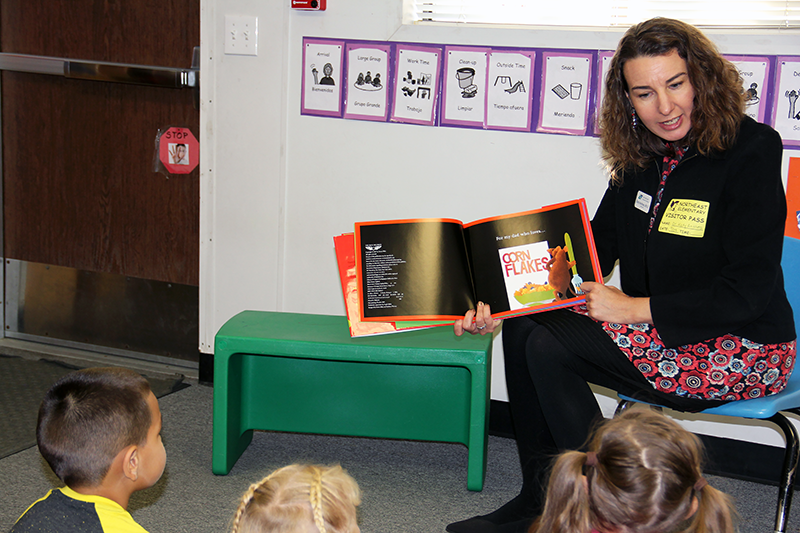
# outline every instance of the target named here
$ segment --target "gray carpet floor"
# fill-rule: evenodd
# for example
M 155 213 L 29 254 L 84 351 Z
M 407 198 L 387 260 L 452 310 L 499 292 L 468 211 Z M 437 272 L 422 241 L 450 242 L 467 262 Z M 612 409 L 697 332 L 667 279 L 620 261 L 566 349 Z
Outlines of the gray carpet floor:
M 340 463 L 357 479 L 364 493 L 359 515 L 361 530 L 366 533 L 442 533 L 447 523 L 493 510 L 515 496 L 521 482 L 514 440 L 490 437 L 486 482 L 483 492 L 471 492 L 466 489 L 467 450 L 463 445 L 438 443 L 257 432 L 252 443 L 227 476 L 216 476 L 211 473 L 212 411 L 212 387 L 194 384 L 187 388 L 163 397 L 160 401 L 164 423 L 163 436 L 168 453 L 165 474 L 153 488 L 135 494 L 129 508 L 136 520 L 152 533 L 171 532 L 222 533 L 226 531 L 240 495 L 252 483 L 276 468 L 293 462 Z M 29 504 L 59 483 L 33 447 L 0 460 L 0 531 L 7 531 Z M 740 531 L 744 533 L 765 533 L 772 531 L 777 488 L 769 486 L 711 476 L 710 483 L 734 496 L 741 516 Z M 788 531 L 799 532 L 800 521 L 792 519 Z
M 94 366 L 88 363 L 77 365 L 37 358 L 30 358 L 4 355 L 0 354 L 0 410 L 3 414 L 0 418 L 0 458 L 36 445 L 36 423 L 41 400 L 53 383 L 63 376 L 79 368 Z M 161 397 L 183 387 L 183 376 L 177 375 L 169 378 L 164 378 L 148 376 L 147 378 L 156 397 Z

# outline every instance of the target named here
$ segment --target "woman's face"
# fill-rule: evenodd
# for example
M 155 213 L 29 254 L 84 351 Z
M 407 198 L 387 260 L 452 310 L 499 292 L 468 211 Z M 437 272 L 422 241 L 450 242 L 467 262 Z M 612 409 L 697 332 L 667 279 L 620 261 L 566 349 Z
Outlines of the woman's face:
M 695 94 L 689 78 L 686 62 L 679 56 L 678 51 L 674 50 L 667 54 L 659 56 L 643 56 L 629 60 L 623 65 L 623 73 L 629 89 L 628 96 L 642 124 L 651 132 L 666 141 L 677 141 L 683 139 L 691 129 L 691 118 Z

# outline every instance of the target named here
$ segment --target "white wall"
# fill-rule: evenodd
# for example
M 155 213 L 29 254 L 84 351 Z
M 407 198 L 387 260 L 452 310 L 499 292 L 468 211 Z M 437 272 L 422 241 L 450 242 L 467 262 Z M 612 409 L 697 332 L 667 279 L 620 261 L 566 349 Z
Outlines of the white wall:
M 244 309 L 273 310 L 309 313 L 345 314 L 331 237 L 352 230 L 355 221 L 397 218 L 446 217 L 465 221 L 524 210 L 584 196 L 593 213 L 607 182 L 599 167 L 599 152 L 596 138 L 445 128 L 300 116 L 300 99 L 303 37 L 500 46 L 601 49 L 614 49 L 622 31 L 499 29 L 402 25 L 402 0 L 328 0 L 327 12 L 291 11 L 289 0 L 201 0 L 201 198 L 200 351 L 211 354 L 214 334 L 227 319 Z M 710 33 L 725 54 L 796 54 L 800 40 L 798 32 Z M 258 56 L 223 55 L 224 15 L 258 16 Z M 775 430 L 702 421 L 685 423 L 694 431 L 780 445 L 782 441 Z M 507 399 L 502 372 L 502 347 L 496 339 L 492 389 L 493 399 Z M 607 412 L 615 405 L 612 398 L 600 397 Z

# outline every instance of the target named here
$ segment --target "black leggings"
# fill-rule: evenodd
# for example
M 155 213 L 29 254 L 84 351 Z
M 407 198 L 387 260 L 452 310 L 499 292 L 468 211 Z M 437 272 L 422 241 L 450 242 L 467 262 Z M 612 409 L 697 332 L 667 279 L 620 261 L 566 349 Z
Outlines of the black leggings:
M 547 470 L 554 456 L 565 450 L 582 448 L 585 444 L 592 427 L 602 416 L 589 382 L 632 396 L 670 407 L 686 410 L 701 410 L 724 402 L 681 398 L 656 391 L 621 351 L 598 349 L 592 353 L 573 353 L 564 347 L 548 328 L 535 322 L 535 317 L 526 316 L 506 320 L 503 326 L 503 340 L 505 371 L 511 414 L 523 475 L 522 500 L 526 502 L 526 514 L 534 516 L 540 512 L 543 501 Z

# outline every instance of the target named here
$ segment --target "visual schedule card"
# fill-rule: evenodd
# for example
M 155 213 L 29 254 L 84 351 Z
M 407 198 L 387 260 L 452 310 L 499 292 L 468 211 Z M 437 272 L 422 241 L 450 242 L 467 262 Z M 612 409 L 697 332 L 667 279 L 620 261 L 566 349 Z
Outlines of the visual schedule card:
M 537 128 L 537 132 L 564 133 L 578 135 L 583 135 L 587 132 L 589 98 L 592 67 L 592 53 L 543 52 L 539 121 Z
M 598 54 L 598 66 L 596 107 L 597 111 L 593 127 L 593 131 L 598 136 L 600 132 L 599 127 L 599 116 L 605 94 L 606 79 L 610 69 L 611 61 L 614 55 L 614 51 L 600 51 Z
M 341 118 L 342 110 L 342 82 L 344 78 L 342 70 L 344 51 L 344 42 L 321 39 L 305 38 L 303 49 L 303 65 L 301 107 L 301 113 L 336 117 Z
M 478 48 L 456 47 L 445 47 L 445 59 L 441 123 L 445 124 L 470 127 L 483 127 L 485 123 L 485 109 L 487 89 L 487 64 L 489 49 L 485 48 Z
M 531 123 L 531 111 L 533 76 L 535 57 L 535 51 L 492 51 L 489 56 L 487 101 L 486 106 L 486 127 L 490 129 L 525 131 L 530 131 Z
M 773 118 L 773 127 L 780 133 L 783 140 L 784 146 L 800 147 L 800 104 L 798 100 L 800 93 L 800 57 L 777 57 L 776 80 L 777 78 Z
M 766 57 L 744 56 L 726 56 L 737 68 L 740 73 L 746 98 L 746 106 L 745 113 L 752 118 L 760 122 L 765 122 L 769 90 L 768 84 L 770 77 L 770 60 Z
M 397 45 L 393 109 L 391 117 L 392 121 L 425 125 L 434 125 L 436 117 L 435 113 L 438 96 L 438 81 L 442 50 L 437 47 L 407 45 Z
M 385 121 L 388 116 L 388 94 L 389 66 L 391 45 L 385 44 L 369 44 L 347 43 L 346 47 L 347 67 L 347 83 L 345 93 L 345 118 L 350 119 Z

